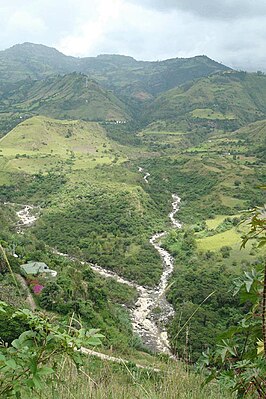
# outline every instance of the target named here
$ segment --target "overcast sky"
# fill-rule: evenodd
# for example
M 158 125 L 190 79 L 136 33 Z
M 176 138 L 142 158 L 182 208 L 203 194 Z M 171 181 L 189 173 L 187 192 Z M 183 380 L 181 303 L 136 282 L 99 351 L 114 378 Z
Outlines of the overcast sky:
M 0 43 L 0 49 L 5 49 L 17 43 L 28 42 L 40 43 L 55 47 L 67 55 L 82 56 L 93 56 L 104 53 L 132 55 L 135 59 L 154 60 L 178 57 L 188 57 L 204 54 L 218 61 L 238 69 L 253 70 L 266 70 L 266 0 L 8 0 L 0 0 L 0 24 L 1 28 Z

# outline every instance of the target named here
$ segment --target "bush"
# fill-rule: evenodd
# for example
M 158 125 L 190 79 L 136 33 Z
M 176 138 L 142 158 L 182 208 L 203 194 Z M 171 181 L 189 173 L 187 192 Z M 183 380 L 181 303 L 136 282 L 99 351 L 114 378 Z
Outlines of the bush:
M 22 321 L 12 317 L 14 312 L 14 308 L 10 306 L 9 306 L 5 308 L 5 313 L 0 312 L 0 340 L 6 343 L 10 344 L 14 339 L 18 338 L 21 333 L 27 329 L 28 329 L 28 324 Z

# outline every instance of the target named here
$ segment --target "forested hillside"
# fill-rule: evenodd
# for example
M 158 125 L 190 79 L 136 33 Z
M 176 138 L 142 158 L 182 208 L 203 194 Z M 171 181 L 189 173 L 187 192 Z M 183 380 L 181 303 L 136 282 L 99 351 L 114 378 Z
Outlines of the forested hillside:
M 189 83 L 161 94 L 148 108 L 145 115 L 146 119 L 151 122 L 157 122 L 160 128 L 160 121 L 166 121 L 166 126 L 158 130 L 183 130 L 187 131 L 196 130 L 211 131 L 214 129 L 219 129 L 227 131 L 234 130 L 241 126 L 265 117 L 265 95 L 266 77 L 261 74 L 248 74 L 244 72 L 229 71 L 225 71 L 194 82 Z

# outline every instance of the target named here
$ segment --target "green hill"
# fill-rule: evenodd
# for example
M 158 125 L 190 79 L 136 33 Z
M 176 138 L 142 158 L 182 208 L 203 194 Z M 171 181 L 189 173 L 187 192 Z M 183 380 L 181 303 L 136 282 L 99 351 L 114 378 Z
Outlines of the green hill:
M 198 129 L 210 131 L 216 128 L 226 130 L 234 130 L 248 123 L 264 118 L 266 111 L 266 76 L 257 74 L 250 74 L 243 72 L 226 71 L 199 80 L 195 82 L 189 83 L 173 89 L 162 94 L 148 107 L 144 114 L 144 121 L 152 123 L 153 121 L 152 130 L 179 130 L 188 131 Z M 161 123 L 165 121 L 168 123 Z
M 29 79 L 15 85 L 11 90 L 2 91 L 2 100 L 0 103 L 0 111 L 3 113 L 19 113 L 23 117 L 35 114 L 39 114 L 62 119 L 73 119 L 96 120 L 106 121 L 111 120 L 125 120 L 130 118 L 130 114 L 127 110 L 125 105 L 111 93 L 103 89 L 95 82 L 88 79 L 85 75 L 74 73 L 68 75 L 60 76 L 59 75 L 40 80 L 33 81 Z
M 91 122 L 85 122 L 76 120 L 72 121 L 62 121 L 40 116 L 36 116 L 22 122 L 0 140 L 0 145 L 3 155 L 22 154 L 36 154 L 36 152 L 44 154 L 51 153 L 65 156 L 67 153 L 72 151 L 76 153 L 90 154 L 96 156 L 102 155 L 104 150 L 107 154 L 112 147 L 113 151 L 117 146 L 108 139 L 104 130 L 99 124 Z

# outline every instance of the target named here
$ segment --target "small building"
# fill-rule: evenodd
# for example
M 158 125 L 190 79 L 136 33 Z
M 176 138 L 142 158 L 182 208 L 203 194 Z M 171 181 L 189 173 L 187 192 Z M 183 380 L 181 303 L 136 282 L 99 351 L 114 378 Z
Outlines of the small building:
M 22 275 L 23 273 L 26 277 L 29 276 L 33 276 L 40 275 L 43 277 L 55 277 L 57 276 L 57 272 L 53 270 L 49 269 L 49 268 L 44 262 L 30 261 L 20 266 L 21 267 Z

